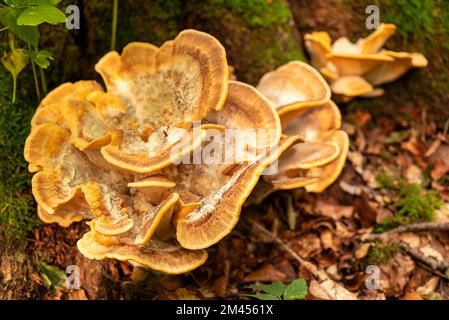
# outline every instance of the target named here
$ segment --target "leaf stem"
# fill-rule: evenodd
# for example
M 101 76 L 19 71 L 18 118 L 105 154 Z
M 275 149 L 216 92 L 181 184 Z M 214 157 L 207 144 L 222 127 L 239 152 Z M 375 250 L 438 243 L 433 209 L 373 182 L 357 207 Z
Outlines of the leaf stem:
M 39 84 L 39 82 L 37 76 L 36 67 L 34 62 L 32 58 L 31 60 L 32 68 L 34 81 L 36 94 L 38 101 L 42 100 L 41 99 Z M 31 50 L 31 48 L 30 44 L 28 44 L 29 50 Z
M 16 98 L 17 82 L 17 76 L 14 75 L 12 76 L 13 80 L 13 89 L 12 102 L 14 105 Z
M 117 25 L 118 6 L 118 0 L 113 0 L 112 26 L 111 45 L 111 50 L 115 50 L 116 43 Z
M 44 69 L 41 67 L 39 67 L 40 73 L 41 83 L 41 87 L 43 95 L 45 95 L 49 92 L 48 91 Z

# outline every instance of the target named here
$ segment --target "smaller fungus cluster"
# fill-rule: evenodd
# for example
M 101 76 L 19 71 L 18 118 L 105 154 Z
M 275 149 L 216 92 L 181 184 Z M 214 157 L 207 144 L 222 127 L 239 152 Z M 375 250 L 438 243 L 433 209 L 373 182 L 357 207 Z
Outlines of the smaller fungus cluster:
M 311 57 L 311 63 L 316 68 L 329 80 L 333 94 L 340 95 L 343 101 L 348 101 L 357 96 L 370 97 L 380 96 L 384 92 L 380 85 L 394 81 L 412 68 L 421 68 L 427 66 L 427 59 L 420 53 L 397 52 L 383 49 L 384 44 L 395 32 L 396 26 L 392 24 L 381 24 L 378 29 L 365 38 L 361 38 L 355 43 L 350 42 L 346 37 L 341 37 L 331 44 L 331 39 L 327 32 L 313 32 L 304 36 L 306 47 Z
M 264 95 L 273 102 L 280 117 L 283 135 L 292 136 L 299 136 L 303 142 L 296 144 L 288 149 L 281 157 L 279 161 L 278 171 L 275 175 L 264 177 L 277 189 L 293 189 L 303 187 L 310 192 L 322 192 L 339 177 L 346 160 L 349 147 L 349 139 L 346 133 L 340 129 L 342 124 L 341 114 L 337 106 L 331 99 L 331 91 L 328 85 L 321 75 L 315 69 L 303 62 L 297 61 L 292 61 L 267 74 L 262 77 L 257 87 Z

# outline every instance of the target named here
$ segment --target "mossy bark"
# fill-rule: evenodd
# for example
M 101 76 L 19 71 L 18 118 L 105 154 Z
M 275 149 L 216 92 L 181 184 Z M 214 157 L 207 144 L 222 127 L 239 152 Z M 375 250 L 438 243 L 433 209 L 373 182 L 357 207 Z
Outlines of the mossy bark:
M 293 19 L 287 2 L 283 0 L 274 0 L 269 3 L 264 0 L 239 1 L 227 0 L 183 1 L 179 0 L 167 1 L 144 1 L 130 0 L 119 2 L 119 10 L 117 38 L 117 48 L 118 52 L 128 43 L 134 41 L 144 41 L 159 45 L 168 40 L 173 39 L 182 29 L 193 28 L 210 33 L 219 39 L 226 48 L 229 62 L 236 68 L 238 79 L 255 84 L 264 73 L 290 60 L 303 58 L 300 38 L 294 25 Z M 79 0 L 75 3 L 81 8 L 81 30 L 68 30 L 59 27 L 49 26 L 42 28 L 41 45 L 51 50 L 54 54 L 55 60 L 47 73 L 50 87 L 66 81 L 75 81 L 79 79 L 99 79 L 94 70 L 94 65 L 110 48 L 112 13 L 112 1 L 93 1 Z M 64 0 L 62 7 L 70 2 Z

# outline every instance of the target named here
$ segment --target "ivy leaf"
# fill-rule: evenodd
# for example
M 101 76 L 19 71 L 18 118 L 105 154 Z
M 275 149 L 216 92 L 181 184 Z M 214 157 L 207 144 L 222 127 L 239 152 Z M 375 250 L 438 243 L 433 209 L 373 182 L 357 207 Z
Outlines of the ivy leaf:
M 51 5 L 39 5 L 37 6 L 33 6 L 26 9 L 18 18 L 17 23 L 19 25 L 36 26 L 42 23 L 57 24 L 62 23 L 66 21 L 66 16 L 62 11 L 55 7 Z
M 253 284 L 249 286 L 251 288 L 255 290 L 263 291 L 264 292 L 274 296 L 280 299 L 284 290 L 284 285 L 281 281 L 277 281 L 269 285 L 257 284 Z
M 14 34 L 20 39 L 30 44 L 35 48 L 38 46 L 39 34 L 38 30 L 36 26 L 22 26 L 17 24 L 17 19 L 25 10 L 24 8 L 20 8 L 2 7 L 0 10 L 0 24 L 1 24 L 8 28 L 8 30 Z
M 49 67 L 50 63 L 50 60 L 54 60 L 53 59 L 51 52 L 44 50 L 37 51 L 33 51 L 29 50 L 31 51 L 27 51 L 28 56 L 33 60 L 36 64 L 45 69 Z
M 39 264 L 41 275 L 45 282 L 47 286 L 51 288 L 52 292 L 56 291 L 56 289 L 62 288 L 66 280 L 67 276 L 65 272 L 58 268 L 59 267 L 49 265 L 44 262 L 40 261 Z
M 285 288 L 285 290 L 283 296 L 284 300 L 294 300 L 303 299 L 307 296 L 308 290 L 306 282 L 304 279 L 297 279 L 293 281 Z

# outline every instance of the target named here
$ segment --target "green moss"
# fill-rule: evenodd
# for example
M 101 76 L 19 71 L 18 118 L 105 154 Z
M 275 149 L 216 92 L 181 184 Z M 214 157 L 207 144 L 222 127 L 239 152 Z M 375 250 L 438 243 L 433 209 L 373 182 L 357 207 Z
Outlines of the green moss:
M 376 181 L 382 189 L 397 189 L 399 186 L 401 182 L 399 178 L 395 176 L 391 175 L 384 171 L 381 171 L 375 178 Z
M 408 184 L 402 179 L 400 177 L 394 176 L 383 171 L 378 174 L 375 178 L 377 183 L 384 189 L 391 190 L 397 199 L 390 208 L 394 211 L 394 217 L 383 221 L 376 227 L 375 232 L 384 232 L 400 225 L 405 224 L 423 221 L 429 221 L 433 220 L 435 211 L 441 208 L 444 202 L 440 199 L 435 191 L 423 189 L 421 185 L 415 183 L 413 184 Z
M 431 221 L 436 210 L 442 207 L 443 203 L 434 190 L 427 191 L 423 191 L 420 185 L 416 184 L 411 184 L 401 188 L 400 193 L 400 199 L 395 204 L 395 219 L 401 224 L 408 223 L 412 223 L 420 221 Z
M 377 245 L 370 247 L 366 259 L 366 264 L 369 265 L 386 264 L 398 253 L 399 249 L 400 248 L 396 245 Z
M 294 39 L 293 35 L 288 35 L 286 43 L 284 44 L 279 41 L 279 39 L 271 39 L 270 45 L 262 44 L 259 42 L 255 42 L 251 43 L 251 54 L 257 57 L 250 66 L 250 67 L 254 69 L 263 68 L 267 68 L 268 65 L 273 69 L 281 65 L 293 60 L 299 60 L 304 61 L 305 59 L 300 48 L 298 43 Z
M 431 38 L 436 20 L 436 4 L 434 0 L 390 0 L 386 1 L 377 1 L 382 3 L 381 13 L 383 22 L 393 23 L 397 25 L 397 35 L 407 41 L 426 43 L 431 43 L 433 39 Z
M 269 28 L 287 23 L 292 19 L 291 13 L 287 3 L 283 0 L 274 0 L 270 1 L 262 0 L 248 0 L 244 1 L 238 0 L 213 0 L 201 5 L 204 7 L 204 14 L 206 18 L 218 17 L 217 12 L 219 11 L 226 10 L 242 18 L 247 26 L 254 28 Z
M 239 1 L 235 0 L 205 0 L 200 2 L 186 2 L 183 9 L 184 19 L 183 26 L 197 29 L 211 33 L 224 45 L 227 51 L 228 62 L 236 69 L 237 79 L 255 85 L 262 75 L 291 60 L 303 60 L 301 40 L 295 33 L 292 15 L 286 0 L 274 0 L 270 1 L 262 0 Z
M 352 8 L 356 7 L 359 10 L 371 4 L 377 5 L 380 9 L 381 21 L 387 23 L 394 23 L 397 27 L 396 35 L 397 39 L 401 39 L 401 45 L 409 48 L 413 48 L 423 50 L 428 50 L 434 44 L 435 36 L 442 35 L 449 35 L 449 27 L 448 12 L 449 6 L 446 1 L 432 0 L 364 0 L 359 2 L 345 1 L 346 7 Z
M 384 232 L 403 224 L 406 224 L 425 221 L 432 221 L 436 210 L 440 209 L 443 205 L 443 201 L 438 196 L 434 190 L 425 190 L 418 184 L 407 184 L 400 178 L 392 176 L 383 172 L 375 177 L 380 186 L 386 189 L 394 190 L 398 199 L 393 204 L 391 208 L 394 212 L 394 217 L 392 218 L 384 219 L 375 229 L 375 233 Z
M 13 239 L 22 240 L 40 223 L 35 213 L 35 204 L 32 196 L 30 192 L 30 180 L 31 176 L 27 171 L 27 165 L 23 157 L 23 150 L 24 142 L 29 132 L 29 126 L 30 120 L 34 111 L 34 103 L 24 100 L 23 85 L 25 82 L 23 77 L 19 78 L 19 87 L 22 91 L 14 105 L 10 103 L 11 81 L 9 77 L 3 69 L 0 69 L 0 184 L 0 230 L 4 233 L 0 237 L 3 239 Z

